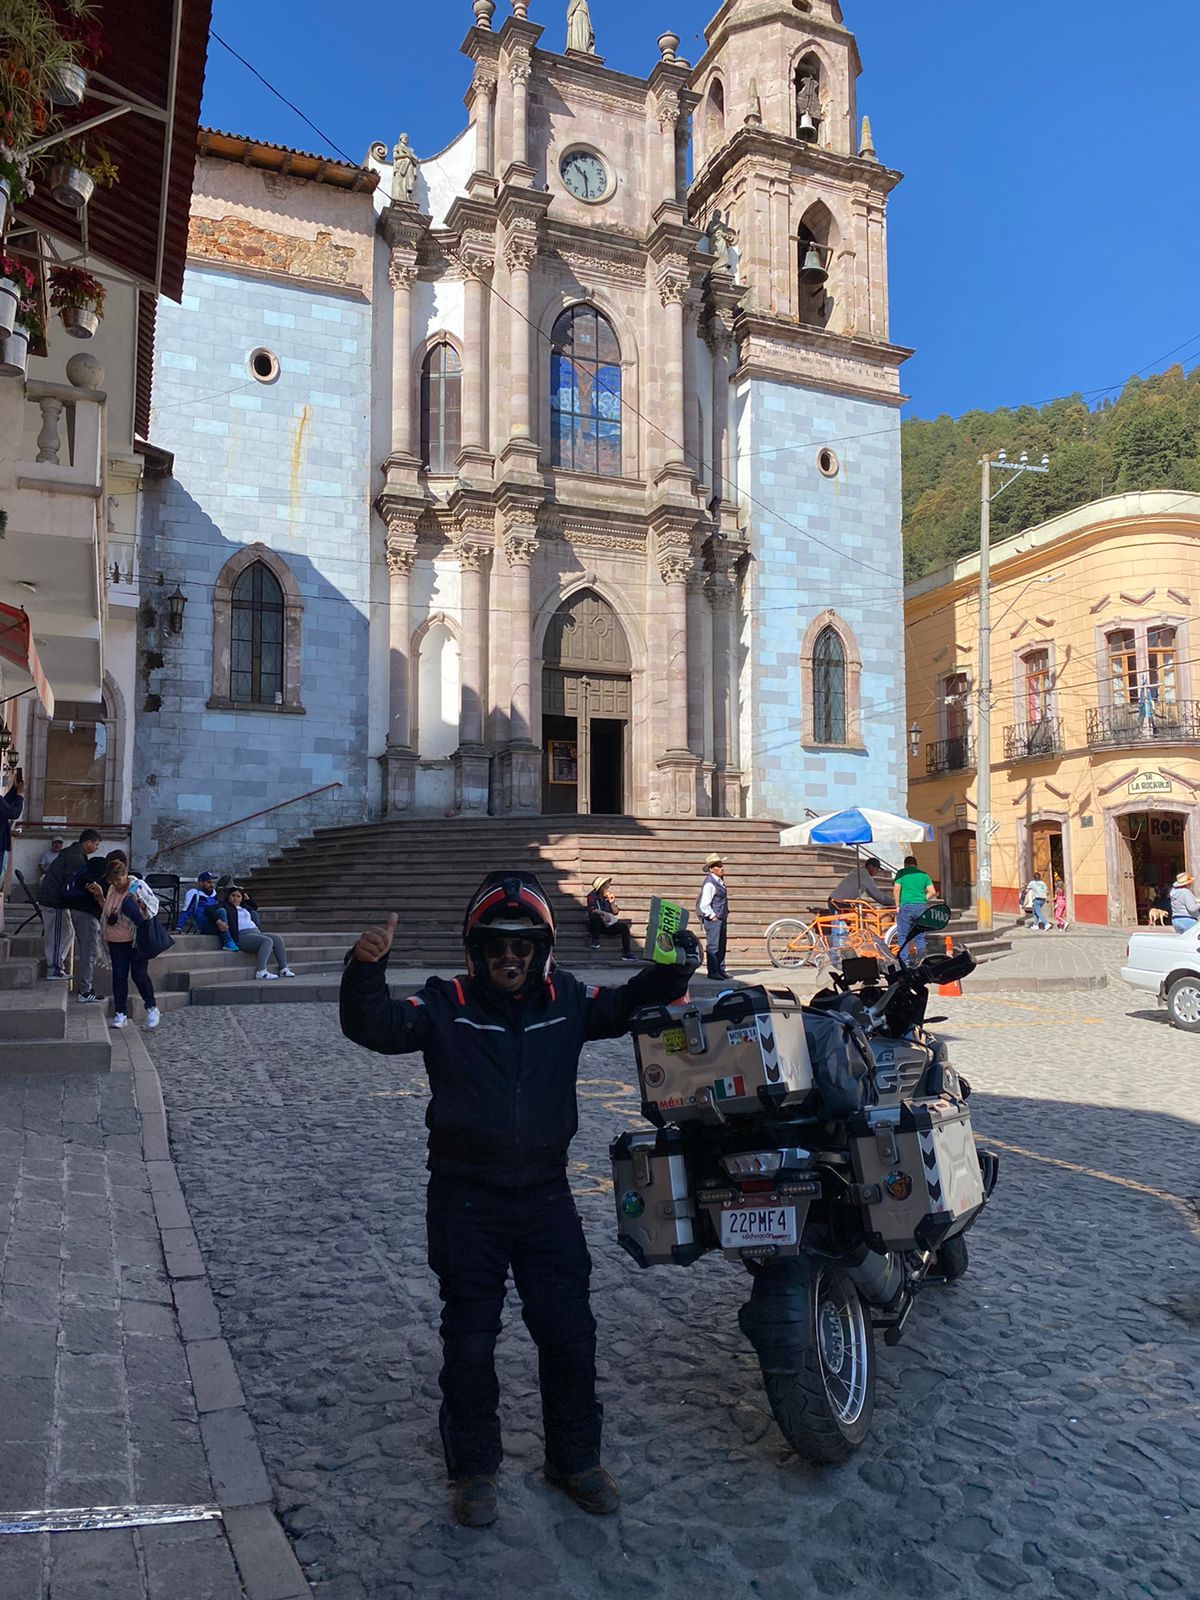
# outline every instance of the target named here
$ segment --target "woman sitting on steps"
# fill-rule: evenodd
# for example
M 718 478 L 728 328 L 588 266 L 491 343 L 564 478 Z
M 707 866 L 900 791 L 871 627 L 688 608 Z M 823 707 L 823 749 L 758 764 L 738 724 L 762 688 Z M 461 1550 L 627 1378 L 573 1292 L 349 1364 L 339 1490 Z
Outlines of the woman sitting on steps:
M 244 891 L 234 884 L 227 890 L 224 905 L 217 915 L 217 929 L 222 939 L 224 949 L 255 954 L 257 963 L 256 980 L 273 980 L 277 977 L 295 977 L 294 973 L 288 964 L 284 942 L 280 936 L 263 932 L 259 925 L 257 913 L 244 906 Z M 268 971 L 267 963 L 273 952 L 278 969 L 277 975 Z

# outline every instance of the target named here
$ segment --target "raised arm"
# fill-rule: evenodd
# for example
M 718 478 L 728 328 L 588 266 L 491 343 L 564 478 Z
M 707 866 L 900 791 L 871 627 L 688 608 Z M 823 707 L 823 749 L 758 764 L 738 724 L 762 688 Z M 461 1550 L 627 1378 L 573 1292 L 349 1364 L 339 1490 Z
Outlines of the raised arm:
M 345 1036 L 362 1047 L 382 1054 L 403 1054 L 423 1049 L 430 1035 L 430 1021 L 424 998 L 421 994 L 401 1003 L 392 999 L 386 986 L 386 969 L 398 916 L 392 912 L 385 927 L 368 929 L 358 940 L 346 960 L 340 987 L 339 1008 L 340 1025 Z

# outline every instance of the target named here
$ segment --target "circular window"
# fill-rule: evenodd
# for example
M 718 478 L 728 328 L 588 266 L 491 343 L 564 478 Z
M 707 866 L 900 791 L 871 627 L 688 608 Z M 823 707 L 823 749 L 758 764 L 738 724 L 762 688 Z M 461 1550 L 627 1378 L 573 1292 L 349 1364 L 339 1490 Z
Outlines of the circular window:
M 261 347 L 251 353 L 248 363 L 250 372 L 255 379 L 265 384 L 274 382 L 280 374 L 280 365 L 275 353 Z
M 819 451 L 816 459 L 819 471 L 826 477 L 835 477 L 840 469 L 839 459 L 834 451 L 826 447 Z

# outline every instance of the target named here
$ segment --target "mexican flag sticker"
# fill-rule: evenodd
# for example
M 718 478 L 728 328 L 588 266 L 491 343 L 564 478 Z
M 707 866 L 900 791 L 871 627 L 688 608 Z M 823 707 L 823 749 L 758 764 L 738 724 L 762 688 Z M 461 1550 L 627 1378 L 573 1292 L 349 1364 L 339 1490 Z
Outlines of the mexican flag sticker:
M 713 1087 L 715 1098 L 719 1100 L 744 1097 L 746 1092 L 744 1077 L 738 1076 L 715 1080 Z

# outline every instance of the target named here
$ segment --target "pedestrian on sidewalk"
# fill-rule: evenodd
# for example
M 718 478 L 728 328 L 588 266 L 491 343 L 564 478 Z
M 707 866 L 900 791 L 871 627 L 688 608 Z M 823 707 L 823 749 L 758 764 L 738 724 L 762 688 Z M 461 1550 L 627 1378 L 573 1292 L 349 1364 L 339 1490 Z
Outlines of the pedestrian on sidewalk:
M 1045 916 L 1044 909 L 1049 896 L 1049 890 L 1044 880 L 1036 874 L 1029 880 L 1024 893 L 1024 899 L 1034 920 L 1033 925 L 1039 931 L 1049 931 L 1050 925 Z
M 1055 924 L 1059 931 L 1066 931 L 1071 924 L 1067 914 L 1067 900 L 1063 879 L 1055 878 L 1053 907 Z
M 48 981 L 70 981 L 67 966 L 73 948 L 75 933 L 71 912 L 73 908 L 90 916 L 90 896 L 86 907 L 82 895 L 82 874 L 89 860 L 100 847 L 101 835 L 96 829 L 84 829 L 76 842 L 60 851 L 41 879 L 37 896 L 39 904 L 43 909 L 44 947 Z
M 127 1024 L 129 986 L 131 978 L 146 1007 L 146 1027 L 151 1030 L 159 1026 L 160 1014 L 149 972 L 148 959 L 139 947 L 137 937 L 139 926 L 151 916 L 145 904 L 137 893 L 126 865 L 114 860 L 109 868 L 107 892 L 103 900 L 101 912 L 103 931 L 112 967 L 114 1012 L 113 1027 L 120 1028 Z
M 224 905 L 217 917 L 217 929 L 223 940 L 223 949 L 255 954 L 257 967 L 255 975 L 256 980 L 271 980 L 294 977 L 294 973 L 288 964 L 284 940 L 278 935 L 264 932 L 260 926 L 257 912 L 249 909 L 244 903 L 244 891 L 236 884 L 227 889 Z M 273 954 L 279 971 L 271 973 L 266 965 Z
M 1200 903 L 1192 891 L 1194 881 L 1193 876 L 1185 871 L 1178 874 L 1170 893 L 1171 922 L 1177 933 L 1184 933 L 1195 927 L 1200 917 Z
M 896 911 L 896 933 L 899 949 L 904 950 L 910 934 L 926 903 L 937 897 L 932 878 L 919 867 L 915 856 L 908 855 L 893 881 L 893 892 Z M 925 955 L 926 943 L 924 934 L 918 934 L 907 947 L 918 960 Z
M 634 961 L 638 958 L 631 952 L 630 921 L 619 919 L 619 907 L 611 891 L 612 880 L 611 876 L 597 876 L 592 882 L 591 890 L 587 898 L 588 926 L 593 950 L 599 949 L 601 936 L 619 936 L 622 944 L 622 956 L 625 961 Z
M 484 1527 L 497 1520 L 497 1479 L 502 1452 L 494 1355 L 510 1266 L 522 1302 L 524 1321 L 538 1348 L 547 1479 L 589 1512 L 608 1515 L 619 1508 L 619 1487 L 601 1464 L 602 1408 L 596 1395 L 596 1325 L 589 1306 L 590 1258 L 566 1174 L 568 1150 L 579 1124 L 575 1082 L 584 1043 L 624 1036 L 637 1009 L 681 998 L 699 959 L 699 945 L 689 932 L 678 941 L 680 964 L 647 966 L 618 989 L 589 986 L 553 964 L 554 915 L 535 875 L 513 871 L 489 874 L 472 898 L 463 921 L 466 974 L 451 980 L 432 977 L 405 1002 L 390 999 L 385 975 L 397 920 L 364 932 L 348 955 L 341 983 L 341 1030 L 352 1042 L 386 1055 L 422 1051 L 430 1080 L 427 1221 L 429 1265 L 440 1281 L 442 1355 L 440 1424 L 456 1519 L 465 1526 Z
M 50 842 L 48 849 L 42 853 L 38 861 L 38 871 L 39 883 L 41 878 L 48 870 L 64 847 L 64 840 L 60 838 L 53 838 Z
M 704 861 L 705 876 L 696 907 L 705 935 L 707 977 L 717 979 L 724 979 L 730 976 L 725 968 L 729 907 L 728 891 L 725 882 L 725 865 L 721 854 L 713 852 Z

